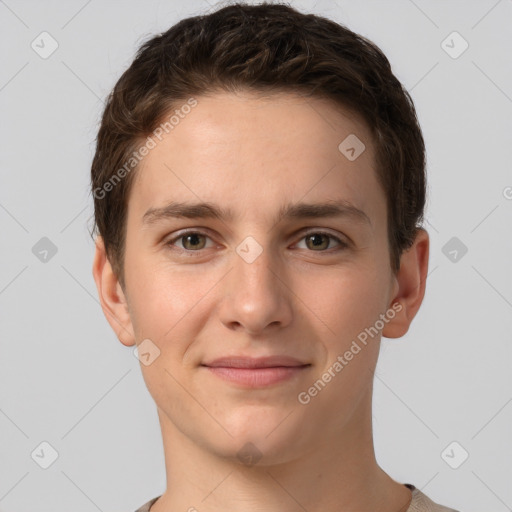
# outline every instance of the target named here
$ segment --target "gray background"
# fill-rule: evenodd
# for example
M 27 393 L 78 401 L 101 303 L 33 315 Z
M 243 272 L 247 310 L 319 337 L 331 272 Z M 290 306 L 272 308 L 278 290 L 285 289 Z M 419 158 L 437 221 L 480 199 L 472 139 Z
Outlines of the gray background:
M 88 234 L 92 212 L 89 172 L 103 100 L 132 59 L 138 46 L 153 34 L 164 31 L 181 18 L 213 9 L 206 1 L 30 1 L 0 0 L 1 67 L 0 74 L 0 103 L 2 108 L 0 215 L 2 242 L 0 277 L 1 352 L 0 363 L 0 511 L 131 511 L 165 490 L 165 468 L 156 409 L 142 378 L 138 359 L 115 338 L 100 309 L 91 270 L 94 245 Z M 414 99 L 427 144 L 429 181 L 428 228 L 431 238 L 430 271 L 424 303 L 406 336 L 397 340 L 384 339 L 375 384 L 374 426 L 377 457 L 382 467 L 397 481 L 413 483 L 436 501 L 464 511 L 512 511 L 512 270 L 512 68 L 512 1 L 319 1 L 291 2 L 300 9 L 323 14 L 374 40 L 388 56 L 396 73 Z M 54 447 L 59 457 L 48 469 L 42 469 L 31 456 L 44 440 Z M 30 45 L 46 30 L 60 46 L 45 60 Z M 455 30 L 470 44 L 462 55 L 452 58 L 441 44 Z M 45 236 L 58 248 L 43 261 L 36 254 Z M 462 40 L 447 39 L 452 53 L 461 50 Z M 456 469 L 449 466 L 459 464 L 465 449 L 470 457 Z M 462 257 L 461 243 L 469 250 Z

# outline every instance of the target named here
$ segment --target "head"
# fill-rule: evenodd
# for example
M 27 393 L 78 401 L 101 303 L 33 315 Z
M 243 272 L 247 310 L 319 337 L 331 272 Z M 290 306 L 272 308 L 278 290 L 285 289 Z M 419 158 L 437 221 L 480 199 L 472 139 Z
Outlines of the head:
M 143 45 L 110 94 L 103 115 L 91 172 L 97 240 L 97 250 L 93 270 L 105 315 L 122 343 L 129 346 L 149 339 L 159 355 L 150 365 L 142 365 L 143 375 L 164 420 L 201 445 L 228 455 L 249 440 L 280 461 L 293 456 L 285 442 L 300 430 L 304 452 L 321 429 L 333 434 L 368 409 L 381 335 L 398 338 L 406 332 L 422 301 L 428 260 L 428 236 L 421 226 L 425 201 L 425 147 L 412 100 L 393 73 L 386 57 L 373 43 L 338 24 L 318 16 L 303 14 L 288 6 L 267 4 L 256 6 L 236 4 L 206 15 L 185 19 Z M 213 377 L 204 365 L 215 358 L 234 355 L 264 356 L 289 355 L 310 366 L 286 381 L 266 388 L 246 389 Z M 297 413 L 271 437 L 267 435 L 292 408 Z M 327 372 L 332 376 L 321 390 L 306 392 Z M 339 372 L 332 366 L 349 350 L 353 354 Z M 197 404 L 212 403 L 208 414 Z

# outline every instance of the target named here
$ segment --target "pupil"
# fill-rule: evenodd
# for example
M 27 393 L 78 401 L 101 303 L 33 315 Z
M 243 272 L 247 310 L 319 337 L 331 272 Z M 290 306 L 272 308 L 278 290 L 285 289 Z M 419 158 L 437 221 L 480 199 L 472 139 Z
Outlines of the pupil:
M 316 246 L 322 245 L 322 241 L 323 235 L 316 234 L 314 235 L 310 235 L 310 238 L 313 239 L 313 245 Z
M 187 235 L 187 237 L 186 238 L 190 245 L 194 246 L 198 245 L 197 243 L 199 234 L 190 234 L 192 235 Z M 190 241 L 191 240 L 195 240 L 196 243 L 192 242 L 191 244 Z

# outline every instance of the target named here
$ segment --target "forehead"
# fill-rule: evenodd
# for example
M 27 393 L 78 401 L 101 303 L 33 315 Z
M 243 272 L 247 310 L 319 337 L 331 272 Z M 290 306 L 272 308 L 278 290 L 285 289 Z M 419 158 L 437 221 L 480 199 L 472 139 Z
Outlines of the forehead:
M 272 215 L 284 204 L 306 199 L 311 201 L 331 199 L 346 199 L 371 216 L 378 216 L 385 200 L 375 177 L 374 149 L 369 130 L 357 115 L 326 100 L 306 98 L 293 94 L 282 93 L 264 97 L 247 92 L 238 94 L 220 93 L 206 97 L 197 97 L 197 106 L 185 115 L 181 115 L 177 124 L 156 143 L 139 165 L 131 193 L 129 210 L 140 219 L 148 208 L 162 206 L 172 200 L 220 203 L 228 203 L 233 211 L 245 216 Z M 362 152 L 354 159 L 347 158 L 347 144 Z

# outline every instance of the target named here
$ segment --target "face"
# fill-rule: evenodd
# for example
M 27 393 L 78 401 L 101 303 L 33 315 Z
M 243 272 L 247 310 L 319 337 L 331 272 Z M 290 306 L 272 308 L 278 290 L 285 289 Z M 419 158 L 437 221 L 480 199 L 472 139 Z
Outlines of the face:
M 372 140 L 368 130 L 358 117 L 326 101 L 283 94 L 261 99 L 249 93 L 237 95 L 220 93 L 210 97 L 197 97 L 198 105 L 143 159 L 129 198 L 125 260 L 126 297 L 135 343 L 148 339 L 161 353 L 150 365 L 140 364 L 146 384 L 157 405 L 162 424 L 180 431 L 195 443 L 221 456 L 234 457 L 246 443 L 251 443 L 271 462 L 291 460 L 349 427 L 356 415 L 367 414 L 381 333 L 364 338 L 364 329 L 382 330 L 382 315 L 388 312 L 397 284 L 390 268 L 385 196 L 377 181 Z M 294 367 L 252 370 L 205 366 L 219 358 L 240 357 L 260 358 L 270 356 L 294 357 Z M 366 146 L 357 159 L 341 142 L 353 134 Z

